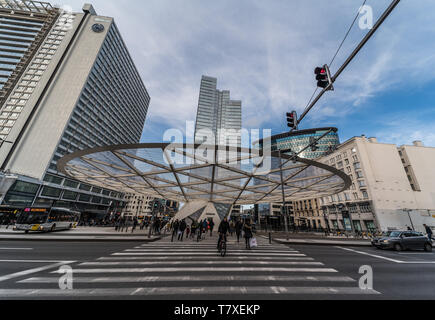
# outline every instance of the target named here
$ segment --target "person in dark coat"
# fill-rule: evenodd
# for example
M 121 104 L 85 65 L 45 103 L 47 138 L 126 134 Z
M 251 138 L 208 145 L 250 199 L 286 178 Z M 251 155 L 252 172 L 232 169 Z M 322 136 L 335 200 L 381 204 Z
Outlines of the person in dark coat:
M 174 238 L 177 234 L 179 229 L 179 224 L 180 226 L 179 220 L 177 220 L 173 223 L 172 228 L 172 237 L 171 241 L 172 243 Z
M 212 237 L 213 230 L 215 225 L 213 220 L 211 218 L 209 222 L 210 232 L 210 237 Z
M 218 250 L 219 248 L 219 246 L 222 240 L 227 240 L 226 238 L 226 234 L 229 232 L 230 226 L 227 218 L 223 218 L 225 219 L 220 223 L 218 230 L 219 236 L 217 247 Z
M 240 242 L 241 232 L 242 234 L 243 225 L 242 221 L 239 219 L 238 219 L 235 225 L 235 232 L 236 232 L 238 244 Z
M 250 245 L 250 241 L 252 237 L 253 237 L 251 220 L 249 219 L 248 218 L 245 222 L 243 229 L 244 233 L 245 233 L 244 235 L 246 243 L 246 249 L 250 250 L 251 249 Z
M 183 239 L 184 233 L 187 227 L 186 221 L 182 220 L 179 226 L 178 239 L 179 241 L 183 241 Z
M 433 232 L 431 228 L 425 224 L 424 225 L 425 229 L 427 233 L 429 240 L 431 240 L 432 242 L 433 238 Z

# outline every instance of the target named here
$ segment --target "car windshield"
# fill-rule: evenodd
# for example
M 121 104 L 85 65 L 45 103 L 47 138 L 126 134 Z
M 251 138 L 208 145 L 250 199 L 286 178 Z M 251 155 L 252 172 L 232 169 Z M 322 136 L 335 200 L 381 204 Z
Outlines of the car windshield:
M 383 232 L 383 234 L 381 234 L 385 237 L 389 237 L 391 235 L 392 231 L 386 231 L 388 232 Z
M 395 231 L 397 232 L 391 232 L 389 236 L 390 237 L 394 238 L 401 237 L 399 236 L 403 233 L 399 232 Z

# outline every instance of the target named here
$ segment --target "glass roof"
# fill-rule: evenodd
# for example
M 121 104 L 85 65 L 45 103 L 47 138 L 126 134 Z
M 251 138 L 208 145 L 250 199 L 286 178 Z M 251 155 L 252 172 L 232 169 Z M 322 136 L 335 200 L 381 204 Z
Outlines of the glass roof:
M 227 153 L 220 147 L 210 146 L 187 146 L 180 144 L 137 144 L 129 146 L 118 146 L 103 147 L 77 152 L 66 156 L 58 161 L 59 171 L 76 180 L 109 189 L 115 188 L 121 192 L 145 194 L 149 196 L 182 202 L 202 200 L 226 204 L 250 204 L 281 202 L 283 188 L 287 201 L 295 201 L 323 197 L 343 192 L 351 186 L 351 180 L 347 175 L 337 169 L 309 160 L 282 155 L 281 161 L 278 153 L 272 152 L 261 156 L 259 150 L 240 148 Z M 282 172 L 279 166 L 282 162 Z

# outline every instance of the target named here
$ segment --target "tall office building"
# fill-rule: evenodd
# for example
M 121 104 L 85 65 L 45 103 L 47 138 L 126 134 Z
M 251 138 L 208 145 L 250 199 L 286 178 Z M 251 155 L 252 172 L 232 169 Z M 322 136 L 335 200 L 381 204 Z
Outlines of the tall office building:
M 230 99 L 230 91 L 221 91 L 217 89 L 217 79 L 212 77 L 202 76 L 200 90 L 195 131 L 195 144 L 201 144 L 207 141 L 207 144 L 214 144 L 220 146 L 241 147 L 241 140 L 242 118 L 241 114 L 242 102 Z M 197 216 L 205 218 L 204 214 L 207 210 L 215 211 L 219 217 L 218 221 L 228 214 L 240 214 L 240 205 L 233 206 L 224 204 L 220 204 L 212 203 L 214 208 L 208 209 L 204 208 L 197 212 Z M 228 172 L 217 167 L 215 175 L 223 178 Z M 212 173 L 208 171 L 200 171 L 209 169 L 199 169 L 198 173 L 205 176 L 211 176 Z M 219 190 L 220 186 L 215 186 L 215 191 Z
M 136 143 L 140 140 L 149 104 L 150 98 L 117 27 L 113 18 L 98 16 L 93 7 L 88 4 L 84 5 L 82 13 L 70 13 L 42 2 L 18 0 L 1 0 L 0 5 L 0 102 L 0 161 L 1 171 L 14 173 L 18 178 L 4 198 L 3 203 L 11 206 L 54 205 L 86 210 L 106 211 L 111 207 L 122 205 L 123 195 L 116 191 L 106 190 L 68 179 L 57 172 L 57 161 L 65 155 L 80 150 L 107 145 Z
M 239 134 L 242 127 L 242 120 L 241 115 L 242 101 L 230 100 L 230 91 L 221 91 L 217 90 L 217 79 L 211 77 L 203 76 L 201 82 L 199 100 L 197 113 L 195 133 L 195 143 L 201 144 L 207 138 L 200 132 L 207 129 L 213 133 L 215 141 L 208 141 L 219 145 L 227 145 L 237 147 L 241 147 L 241 138 Z

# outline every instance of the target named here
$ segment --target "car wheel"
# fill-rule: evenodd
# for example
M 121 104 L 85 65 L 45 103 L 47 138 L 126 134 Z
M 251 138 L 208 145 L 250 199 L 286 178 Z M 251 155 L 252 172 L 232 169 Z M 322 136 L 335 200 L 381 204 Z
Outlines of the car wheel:
M 394 250 L 398 252 L 404 251 L 403 250 L 403 249 L 401 245 L 399 244 L 395 244 L 394 246 Z
M 433 248 L 431 244 L 427 243 L 428 244 L 425 244 L 424 250 L 427 252 L 432 252 L 433 250 Z

